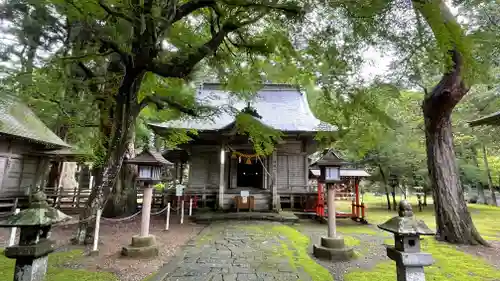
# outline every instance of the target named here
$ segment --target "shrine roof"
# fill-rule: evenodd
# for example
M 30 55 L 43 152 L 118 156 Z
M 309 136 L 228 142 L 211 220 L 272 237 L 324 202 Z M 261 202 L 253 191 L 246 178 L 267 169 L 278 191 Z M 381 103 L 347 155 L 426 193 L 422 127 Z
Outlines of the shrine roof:
M 483 125 L 500 126 L 500 111 L 497 112 L 484 117 L 474 120 L 469 122 L 470 126 L 473 127 Z
M 51 148 L 69 148 L 70 146 L 61 139 L 44 124 L 34 113 L 29 107 L 10 94 L 5 93 L 1 93 L 2 98 L 0 100 L 0 134 L 21 138 L 36 142 L 41 143 Z
M 135 157 L 131 159 L 125 160 L 126 163 L 131 164 L 142 164 L 161 165 L 168 165 L 166 166 L 173 165 L 173 164 L 163 157 L 161 153 L 156 151 L 147 149 L 148 150 L 145 150 Z
M 293 85 L 281 84 L 265 84 L 250 102 L 250 106 L 262 117 L 258 120 L 264 124 L 277 130 L 288 132 L 304 132 L 337 131 L 336 127 L 321 121 L 314 116 L 309 106 L 306 95 Z M 232 124 L 235 120 L 236 115 L 247 106 L 247 101 L 241 100 L 222 88 L 221 84 L 217 83 L 206 83 L 198 90 L 197 99 L 201 104 L 207 104 L 214 107 L 225 108 L 221 113 L 210 119 L 204 118 L 187 118 L 180 120 L 176 120 L 163 123 L 148 124 L 154 128 L 163 128 L 194 129 L 204 131 L 217 131 L 226 128 Z

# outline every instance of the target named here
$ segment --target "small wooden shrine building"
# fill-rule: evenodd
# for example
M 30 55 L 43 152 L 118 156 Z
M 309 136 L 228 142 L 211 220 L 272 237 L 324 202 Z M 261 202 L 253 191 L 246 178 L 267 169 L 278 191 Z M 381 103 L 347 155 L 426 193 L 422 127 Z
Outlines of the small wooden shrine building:
M 53 133 L 27 106 L 14 97 L 8 94 L 2 93 L 2 97 L 0 100 L 0 200 L 21 197 L 25 197 L 30 188 L 34 187 L 42 181 L 48 166 L 49 159 L 55 151 L 64 151 L 71 147 Z M 0 207 L 5 206 L 0 203 Z
M 189 163 L 189 175 L 185 193 L 200 196 L 201 200 L 213 200 L 220 209 L 231 209 L 234 205 L 234 198 L 242 191 L 248 191 L 255 201 L 255 210 L 280 209 L 280 202 L 293 200 L 294 196 L 299 196 L 311 192 L 308 183 L 309 166 L 308 156 L 316 150 L 314 138 L 318 131 L 333 131 L 335 128 L 318 120 L 311 111 L 306 96 L 296 86 L 280 84 L 265 84 L 252 101 L 248 102 L 237 99 L 228 92 L 223 90 L 219 83 L 204 83 L 198 92 L 197 98 L 214 106 L 229 108 L 234 110 L 226 110 L 211 120 L 194 118 L 150 125 L 157 134 L 168 134 L 171 129 L 193 129 L 198 132 L 188 144 L 181 145 L 180 150 L 165 154 L 169 162 L 180 163 L 183 157 Z M 246 109 L 252 109 L 254 118 L 264 125 L 280 131 L 283 135 L 281 141 L 270 156 L 262 157 L 257 156 L 248 137 L 237 133 L 235 121 L 236 114 Z
M 359 184 L 361 180 L 370 176 L 365 170 L 356 168 L 346 162 L 332 149 L 329 149 L 324 151 L 318 159 L 313 160 L 310 164 L 309 176 L 313 186 L 317 186 L 317 181 L 320 176 L 320 169 L 318 165 L 322 161 L 343 163 L 340 172 L 340 176 L 341 182 L 336 191 L 336 200 L 352 200 L 352 211 L 347 213 L 343 212 L 337 212 L 337 217 L 349 217 L 355 219 L 364 219 L 364 210 L 365 206 L 361 200 Z M 326 190 L 318 190 L 318 195 L 314 198 L 309 198 L 307 209 L 313 209 L 318 202 L 318 198 L 326 198 Z

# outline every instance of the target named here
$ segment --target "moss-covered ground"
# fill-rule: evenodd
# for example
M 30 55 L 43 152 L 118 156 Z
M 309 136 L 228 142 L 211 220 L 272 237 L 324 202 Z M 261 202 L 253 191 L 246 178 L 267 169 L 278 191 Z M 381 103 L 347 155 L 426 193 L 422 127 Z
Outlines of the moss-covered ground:
M 73 250 L 71 251 L 54 253 L 49 256 L 49 263 L 47 271 L 46 281 L 67 281 L 71 280 L 86 281 L 118 281 L 114 274 L 106 272 L 91 272 L 86 270 L 65 268 L 64 265 L 69 262 L 74 262 L 83 256 L 83 252 L 80 250 Z M 7 258 L 2 254 L 0 257 L 0 280 L 12 280 L 13 276 L 15 261 Z
M 422 241 L 423 251 L 432 254 L 435 264 L 425 269 L 427 280 L 436 281 L 466 281 L 477 281 L 482 280 L 487 281 L 500 280 L 500 269 L 478 256 L 463 252 L 457 246 L 435 241 L 431 236 Z M 393 211 L 387 211 L 384 197 L 369 197 L 365 201 L 368 207 L 366 211 L 367 219 L 371 225 L 357 225 L 348 223 L 344 224 L 340 223 L 338 229 L 340 233 L 360 234 L 383 237 L 384 243 L 392 245 L 394 242 L 390 235 L 377 229 L 376 225 L 382 223 L 397 213 Z M 469 210 L 473 218 L 475 225 L 485 239 L 493 242 L 500 241 L 500 225 L 497 221 L 500 214 L 500 208 L 490 206 L 471 204 Z M 369 281 L 396 280 L 395 262 L 387 260 L 377 262 L 371 269 L 353 269 L 343 276 L 345 281 Z M 415 216 L 424 221 L 431 229 L 435 229 L 435 220 L 433 206 L 429 204 L 421 213 L 414 207 Z M 416 199 L 412 198 L 411 205 L 416 206 Z M 360 248 L 367 242 L 360 240 Z M 349 203 L 342 203 L 346 209 Z
M 116 275 L 110 272 L 98 272 L 81 269 L 72 269 L 67 267 L 66 265 L 73 264 L 77 264 L 79 259 L 83 258 L 84 254 L 82 250 L 70 250 L 72 251 L 57 252 L 49 255 L 49 262 L 47 270 L 46 281 L 117 281 L 119 280 Z M 3 249 L 0 249 L 0 280 L 5 281 L 13 279 L 15 260 L 6 258 L 3 254 Z M 149 280 L 155 275 L 153 274 L 144 279 L 143 281 Z

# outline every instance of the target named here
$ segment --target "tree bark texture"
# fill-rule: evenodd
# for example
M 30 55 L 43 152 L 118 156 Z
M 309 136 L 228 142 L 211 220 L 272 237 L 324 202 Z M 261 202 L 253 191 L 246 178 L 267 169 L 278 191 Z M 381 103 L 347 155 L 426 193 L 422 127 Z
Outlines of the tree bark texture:
M 115 185 L 117 176 L 120 172 L 131 139 L 130 134 L 134 134 L 133 130 L 136 118 L 139 112 L 138 110 L 137 93 L 139 89 L 139 85 L 142 80 L 143 73 L 132 77 L 125 75 L 124 80 L 115 99 L 115 103 L 113 107 L 113 116 L 110 130 L 108 131 L 109 135 L 106 155 L 100 179 L 96 179 L 96 183 L 92 189 L 91 193 L 85 207 L 81 212 L 79 225 L 74 242 L 81 244 L 92 241 L 92 225 L 90 218 L 95 214 L 98 209 L 102 209 L 109 197 L 105 197 Z
M 453 139 L 450 116 L 445 117 L 441 117 L 441 120 L 434 120 L 428 116 L 430 114 L 426 108 L 433 108 L 426 102 L 424 102 L 424 110 L 426 130 L 426 143 L 428 162 L 428 167 L 432 186 L 437 229 L 437 239 L 453 243 L 466 244 L 486 244 L 479 234 L 474 225 L 466 204 L 458 173 L 453 146 Z
M 480 236 L 472 221 L 471 215 L 468 210 L 460 180 L 453 143 L 451 116 L 453 109 L 467 93 L 469 89 L 464 80 L 465 71 L 464 52 L 467 52 L 461 41 L 465 40 L 465 35 L 444 1 L 418 1 L 414 0 L 413 5 L 422 15 L 432 30 L 436 40 L 441 47 L 446 47 L 446 53 L 450 60 L 439 82 L 430 93 L 426 93 L 423 103 L 423 111 L 425 126 L 427 161 L 429 176 L 433 195 L 437 230 L 436 239 L 459 244 L 482 244 L 487 245 L 486 241 Z
M 136 170 L 135 165 L 124 165 L 120 171 L 118 177 L 117 177 L 115 186 L 111 189 L 111 193 L 109 198 L 103 211 L 103 215 L 106 217 L 116 217 L 130 215 L 136 212 L 137 208 L 137 191 L 135 182 L 136 174 Z M 131 133 L 126 154 L 129 158 L 135 157 L 134 144 L 134 135 Z
M 488 182 L 488 186 L 490 190 L 492 197 L 492 204 L 493 206 L 497 206 L 497 201 L 495 193 L 495 188 L 494 190 L 491 174 L 491 172 L 489 168 L 489 164 L 487 158 L 487 154 L 486 147 L 483 143 L 482 145 L 483 157 L 485 168 L 487 174 Z M 483 198 L 484 196 L 484 189 L 483 191 Z

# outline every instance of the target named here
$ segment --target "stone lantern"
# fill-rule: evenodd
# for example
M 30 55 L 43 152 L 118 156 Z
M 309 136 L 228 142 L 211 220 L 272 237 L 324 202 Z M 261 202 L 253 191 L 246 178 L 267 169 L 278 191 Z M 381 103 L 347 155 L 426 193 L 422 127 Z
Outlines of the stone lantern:
M 388 257 L 396 262 L 397 272 L 397 281 L 425 281 L 424 266 L 428 266 L 432 265 L 433 261 L 431 254 L 420 252 L 420 235 L 434 235 L 434 232 L 428 228 L 424 222 L 414 218 L 412 208 L 410 204 L 405 199 L 399 202 L 399 215 L 378 226 L 381 229 L 393 233 L 395 240 L 395 246 L 387 246 L 387 253 Z
M 47 202 L 46 196 L 42 191 L 37 191 L 30 195 L 29 207 L 12 216 L 8 217 L 6 220 L 0 221 L 0 227 L 15 227 L 20 228 L 20 235 L 19 244 L 5 248 L 5 256 L 12 259 L 16 259 L 13 281 L 44 281 L 47 269 L 48 255 L 55 250 L 55 243 L 47 238 L 52 225 L 72 219 L 71 217 L 54 208 L 50 207 Z
M 335 185 L 341 181 L 340 176 L 340 170 L 341 166 L 346 164 L 331 151 L 329 151 L 316 163 L 320 169 L 320 177 L 318 181 L 318 185 L 326 184 L 328 194 L 327 195 L 328 219 L 328 237 L 321 237 L 321 241 L 320 245 L 313 245 L 313 253 L 315 257 L 331 260 L 346 260 L 352 258 L 354 253 L 353 249 L 345 246 L 344 239 L 336 234 L 336 219 L 335 196 Z
M 122 255 L 133 257 L 150 257 L 158 255 L 158 249 L 155 237 L 149 234 L 150 219 L 151 211 L 151 206 L 153 191 L 153 185 L 162 181 L 162 171 L 166 168 L 170 168 L 174 165 L 167 160 L 158 152 L 145 149 L 143 152 L 134 158 L 123 161 L 128 164 L 133 164 L 138 166 L 138 176 L 137 181 L 143 184 L 144 188 L 143 194 L 142 211 L 140 235 L 132 237 L 132 241 L 131 245 L 127 246 L 122 249 Z

